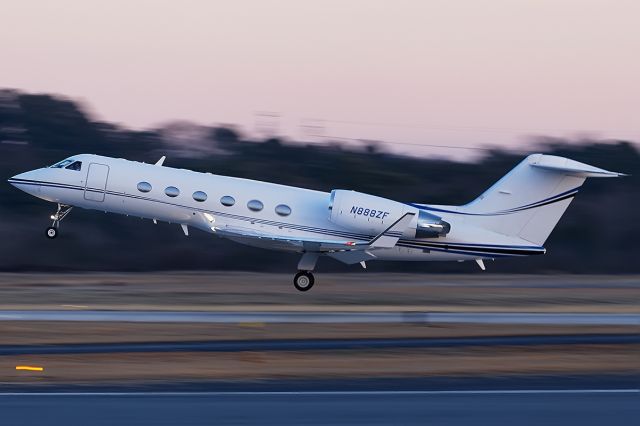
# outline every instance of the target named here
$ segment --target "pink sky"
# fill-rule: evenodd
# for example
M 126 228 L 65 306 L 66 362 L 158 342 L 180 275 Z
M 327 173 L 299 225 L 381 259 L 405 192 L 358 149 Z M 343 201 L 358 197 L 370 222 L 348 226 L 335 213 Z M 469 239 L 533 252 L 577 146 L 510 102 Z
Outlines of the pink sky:
M 417 143 L 474 146 L 490 143 L 514 145 L 532 134 L 567 136 L 587 134 L 610 138 L 640 139 L 640 0 L 539 0 L 351 1 L 347 0 L 215 1 L 68 0 L 46 1 L 19 0 L 0 7 L 0 87 L 64 94 L 87 102 L 99 118 L 141 128 L 180 118 L 205 124 L 235 123 L 250 132 L 255 130 L 256 111 L 279 112 L 279 132 L 294 138 L 307 138 L 299 127 L 307 119 L 320 119 L 326 135 Z

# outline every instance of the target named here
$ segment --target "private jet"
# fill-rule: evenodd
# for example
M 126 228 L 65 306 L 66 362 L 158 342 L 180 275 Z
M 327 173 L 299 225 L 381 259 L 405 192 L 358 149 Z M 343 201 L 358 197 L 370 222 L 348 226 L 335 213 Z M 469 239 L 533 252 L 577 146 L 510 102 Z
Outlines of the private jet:
M 81 153 L 50 166 L 30 171 L 11 177 L 8 182 L 22 191 L 58 205 L 51 218 L 52 222 L 45 235 L 52 240 L 59 235 L 60 224 L 74 207 L 122 214 L 178 224 L 188 237 L 190 226 L 249 246 L 299 253 L 298 271 L 293 280 L 296 289 L 307 292 L 315 283 L 313 271 L 320 256 L 327 256 L 347 264 L 359 264 L 366 269 L 366 262 L 376 260 L 413 261 L 474 261 L 485 271 L 484 260 L 545 254 L 544 243 L 587 177 L 617 177 L 622 175 L 562 157 L 539 154 L 530 155 L 475 200 L 465 205 L 455 206 L 400 202 L 352 190 L 336 189 L 329 193 L 253 180 L 215 175 L 164 166 L 165 156 L 153 164 Z

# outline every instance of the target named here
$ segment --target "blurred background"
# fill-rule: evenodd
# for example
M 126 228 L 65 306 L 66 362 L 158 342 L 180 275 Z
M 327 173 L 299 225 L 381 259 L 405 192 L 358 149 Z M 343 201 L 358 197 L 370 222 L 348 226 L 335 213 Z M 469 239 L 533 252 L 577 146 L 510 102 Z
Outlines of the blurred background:
M 585 138 L 573 140 L 554 137 L 537 137 L 515 147 L 479 146 L 456 159 L 448 156 L 454 146 L 432 147 L 431 152 L 393 153 L 394 143 L 362 141 L 358 144 L 329 138 L 313 143 L 295 140 L 277 133 L 265 138 L 248 136 L 237 126 L 202 125 L 187 121 L 176 121 L 145 130 L 136 130 L 94 118 L 86 104 L 59 95 L 26 93 L 18 90 L 0 90 L 0 172 L 7 178 L 24 171 L 49 165 L 74 154 L 92 153 L 152 163 L 167 154 L 166 166 L 267 181 L 327 191 L 334 189 L 353 189 L 400 201 L 457 205 L 471 201 L 530 153 L 541 152 L 565 156 L 606 169 L 632 174 L 624 179 L 587 181 L 546 244 L 548 255 L 527 259 L 506 260 L 488 265 L 491 272 L 582 273 L 639 273 L 637 241 L 640 237 L 640 199 L 639 195 L 640 153 L 634 141 Z M 44 239 L 44 231 L 55 208 L 6 184 L 0 187 L 2 221 L 0 227 L 5 243 L 0 246 L 0 269 L 5 271 L 178 270 L 247 270 L 281 272 L 294 270 L 298 256 L 244 247 L 203 233 L 194 232 L 187 239 L 178 225 L 158 224 L 136 218 L 76 210 L 65 223 L 65 237 L 53 242 Z M 414 263 L 372 262 L 371 271 L 476 272 L 475 265 L 452 263 Z M 321 259 L 320 270 L 339 271 L 357 270 L 327 259 Z
M 4 178 L 80 153 L 93 153 L 151 162 L 166 154 L 168 166 L 282 183 L 327 191 L 338 188 L 352 189 L 406 202 L 461 204 L 472 200 L 529 153 L 540 152 L 562 155 L 632 176 L 614 181 L 588 181 L 547 243 L 549 256 L 500 262 L 489 266 L 495 272 L 639 273 L 635 242 L 639 236 L 639 148 L 640 64 L 640 41 L 634 19 L 640 11 L 636 1 L 574 1 L 401 1 L 392 6 L 383 1 L 330 1 L 318 3 L 276 0 L 253 4 L 190 0 L 182 4 L 170 1 L 94 2 L 63 0 L 53 3 L 29 0 L 4 7 L 0 36 L 0 172 Z M 52 244 L 40 239 L 52 207 L 5 184 L 0 186 L 3 243 L 0 247 L 0 270 L 126 270 L 191 269 L 289 271 L 295 267 L 296 257 L 251 249 L 197 233 L 186 239 L 175 226 L 75 210 L 65 225 L 65 238 Z M 469 264 L 372 264 L 372 269 L 475 273 Z M 353 270 L 323 258 L 319 270 Z M 100 248 L 101 258 L 91 255 Z

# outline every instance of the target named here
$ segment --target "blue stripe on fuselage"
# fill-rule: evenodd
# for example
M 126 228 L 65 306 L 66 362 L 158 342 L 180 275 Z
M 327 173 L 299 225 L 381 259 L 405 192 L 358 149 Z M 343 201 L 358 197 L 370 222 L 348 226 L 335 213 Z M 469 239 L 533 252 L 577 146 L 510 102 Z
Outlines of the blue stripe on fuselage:
M 269 220 L 203 209 L 136 195 L 94 188 L 86 188 L 81 186 L 51 182 L 19 179 L 8 179 L 9 183 L 55 187 L 63 189 L 86 190 L 104 192 L 110 195 L 121 196 L 169 205 L 233 219 L 275 226 L 323 235 L 368 241 L 372 237 L 371 235 L 331 229 L 313 227 Z M 426 239 L 413 239 L 409 240 L 400 240 L 396 245 L 404 247 L 429 250 L 474 256 L 491 257 L 520 256 L 542 254 L 545 248 L 538 246 L 508 245 L 443 242 Z M 384 235 L 398 236 L 403 234 L 391 231 Z

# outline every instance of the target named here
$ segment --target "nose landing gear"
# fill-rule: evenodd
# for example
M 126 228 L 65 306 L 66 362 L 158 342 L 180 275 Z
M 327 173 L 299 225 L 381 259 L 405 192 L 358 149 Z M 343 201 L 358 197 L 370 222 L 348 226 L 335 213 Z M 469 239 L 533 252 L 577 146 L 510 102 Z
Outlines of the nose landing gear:
M 50 217 L 53 221 L 52 225 L 46 229 L 46 234 L 47 238 L 52 239 L 56 238 L 58 234 L 58 230 L 61 222 L 68 214 L 72 210 L 72 206 L 60 204 L 58 202 L 58 207 L 56 213 Z

